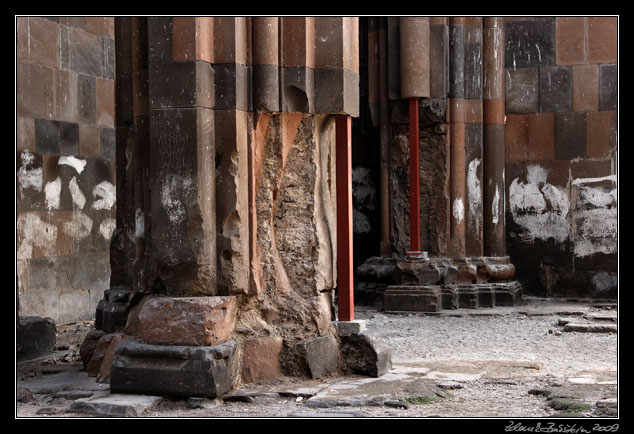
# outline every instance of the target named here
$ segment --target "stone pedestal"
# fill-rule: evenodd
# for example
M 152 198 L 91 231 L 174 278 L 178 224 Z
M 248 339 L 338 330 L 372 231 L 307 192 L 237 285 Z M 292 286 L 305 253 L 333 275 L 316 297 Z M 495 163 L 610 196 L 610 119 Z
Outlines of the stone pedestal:
M 204 397 L 213 398 L 221 396 L 230 390 L 234 383 L 238 371 L 237 343 L 233 341 L 214 346 L 149 345 L 137 340 L 120 345 L 115 352 L 116 356 L 111 368 L 110 379 L 110 388 L 112 393 L 133 393 L 187 397 Z
M 507 257 L 439 258 L 418 259 L 408 258 L 381 258 L 373 257 L 357 269 L 358 280 L 355 297 L 359 301 L 385 310 L 435 312 L 445 309 L 467 308 L 472 309 L 499 306 L 512 306 L 521 300 L 522 287 L 519 282 L 512 280 L 516 269 Z

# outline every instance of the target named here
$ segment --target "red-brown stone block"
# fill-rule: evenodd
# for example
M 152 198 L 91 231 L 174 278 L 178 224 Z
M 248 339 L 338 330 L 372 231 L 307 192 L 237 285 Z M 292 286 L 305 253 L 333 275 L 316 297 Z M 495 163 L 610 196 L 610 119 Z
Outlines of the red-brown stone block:
M 581 64 L 586 63 L 586 49 L 585 36 L 586 18 L 582 17 L 561 17 L 556 19 L 556 61 L 558 65 L 564 65 Z
M 225 342 L 235 327 L 237 304 L 235 297 L 229 296 L 213 297 L 163 297 L 151 299 L 145 303 L 138 316 L 140 337 L 148 344 L 173 345 L 212 346 Z
M 270 336 L 272 337 L 263 337 L 244 340 L 241 344 L 242 357 L 241 358 L 241 373 L 242 381 L 247 384 L 259 381 L 275 379 L 282 375 L 282 371 L 280 363 L 280 356 L 283 346 L 283 339 L 279 337 Z
M 550 160 L 554 159 L 555 134 L 555 128 L 554 113 L 540 113 L 536 114 L 531 114 L 527 115 L 527 132 L 528 136 L 527 157 L 530 160 Z
M 586 137 L 587 143 L 587 158 L 603 158 L 612 150 L 616 147 L 617 125 L 617 116 L 616 111 L 601 111 L 597 112 L 587 112 L 587 133 Z
M 579 65 L 573 67 L 573 111 L 597 111 L 599 102 L 599 72 L 598 65 Z
M 617 48 L 618 36 L 618 30 L 617 28 L 618 22 L 616 17 L 589 17 L 587 22 L 588 40 L 588 63 L 614 63 L 618 61 L 618 52 Z
M 528 135 L 528 124 L 527 115 L 517 114 L 519 115 L 508 114 L 505 129 L 505 149 L 506 161 L 523 161 L 527 159 Z

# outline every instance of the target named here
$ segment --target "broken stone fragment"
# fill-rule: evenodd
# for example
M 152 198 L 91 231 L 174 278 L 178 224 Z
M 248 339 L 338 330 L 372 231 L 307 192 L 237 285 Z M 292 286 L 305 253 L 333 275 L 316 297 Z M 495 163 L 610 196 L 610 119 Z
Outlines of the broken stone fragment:
M 337 373 L 339 369 L 339 345 L 335 337 L 331 335 L 326 336 L 311 338 L 304 340 L 297 344 L 299 356 L 307 367 L 310 375 L 313 379 L 317 379 L 326 375 Z
M 280 337 L 260 337 L 247 339 L 241 342 L 241 379 L 245 384 L 254 383 L 258 381 L 274 379 L 280 377 L 282 373 L 280 362 L 280 356 L 284 340 Z
M 234 296 L 212 296 L 208 297 L 160 297 L 152 299 L 146 302 L 138 315 L 140 337 L 148 344 L 210 346 L 217 345 L 225 342 L 235 326 L 237 310 L 237 302 Z
M 89 363 L 92 358 L 99 340 L 105 333 L 104 331 L 100 330 L 91 330 L 86 336 L 80 348 L 80 356 L 82 360 L 85 369 Z
M 392 273 L 392 279 L 400 285 L 431 285 L 438 284 L 441 279 L 441 270 L 437 267 L 428 261 L 400 260 L 397 263 Z
M 366 332 L 341 336 L 341 353 L 344 371 L 346 372 L 367 375 L 374 377 L 379 377 L 386 373 L 392 368 L 391 355 L 390 349 L 377 336 L 367 331 Z

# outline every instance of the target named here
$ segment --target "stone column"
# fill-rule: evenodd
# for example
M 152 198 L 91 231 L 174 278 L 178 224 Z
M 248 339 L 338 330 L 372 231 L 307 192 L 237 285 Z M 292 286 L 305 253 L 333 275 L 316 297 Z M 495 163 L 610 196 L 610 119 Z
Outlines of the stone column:
M 482 196 L 482 17 L 468 17 L 465 21 L 464 33 L 465 43 L 464 47 L 465 55 L 465 70 L 464 74 L 465 92 L 464 104 L 465 108 L 465 178 L 466 184 L 465 215 L 466 257 L 478 257 L 483 255 Z
M 450 225 L 450 239 L 448 250 L 449 256 L 462 257 L 466 255 L 465 226 L 465 141 L 464 80 L 464 17 L 450 17 L 449 36 L 449 95 L 447 107 L 449 122 L 450 174 L 450 202 L 451 206 Z
M 216 295 L 215 157 L 213 135 L 213 90 L 214 70 L 207 61 L 184 55 L 178 42 L 183 35 L 195 34 L 196 20 L 152 17 L 148 19 L 148 74 L 150 121 L 149 145 L 150 149 L 149 178 L 150 207 L 152 220 L 149 234 L 152 240 L 151 258 L 152 262 L 152 285 L 156 288 L 162 287 L 169 295 Z
M 483 206 L 484 224 L 484 255 L 489 256 L 506 256 L 504 215 L 505 199 L 504 166 L 505 158 L 505 146 L 504 125 L 505 121 L 504 78 L 504 48 L 503 17 L 485 17 L 483 24 L 483 110 L 484 132 L 483 172 L 484 194 Z

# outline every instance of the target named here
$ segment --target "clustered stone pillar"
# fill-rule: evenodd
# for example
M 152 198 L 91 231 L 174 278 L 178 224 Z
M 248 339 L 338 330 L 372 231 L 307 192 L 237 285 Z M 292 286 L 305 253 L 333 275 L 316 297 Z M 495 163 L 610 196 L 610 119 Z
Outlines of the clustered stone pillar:
M 314 378 L 343 370 L 363 373 L 368 361 L 358 361 L 358 353 L 373 354 L 383 361 L 366 338 L 354 339 L 362 327 L 354 320 L 352 232 L 351 117 L 359 114 L 358 18 L 347 17 L 176 17 L 116 18 L 117 46 L 117 198 L 120 202 L 112 251 L 112 282 L 97 310 L 96 331 L 84 341 L 96 351 L 86 356 L 87 364 L 110 378 L 113 392 L 215 397 L 226 393 L 237 381 L 268 380 L 284 373 L 307 373 Z M 339 322 L 333 325 L 335 313 L 328 296 L 338 288 Z M 333 337 L 343 321 L 346 332 L 340 341 Z M 107 366 L 102 352 L 107 350 L 112 367 Z M 380 376 L 387 364 L 369 374 Z M 335 200 L 340 221 L 335 222 Z
M 504 133 L 505 129 L 504 74 L 504 48 L 503 17 L 485 17 L 483 23 L 483 109 L 484 131 L 484 176 L 483 212 L 484 218 L 484 255 L 489 256 L 502 256 L 506 255 L 504 212 L 505 196 L 504 171 L 505 155 L 505 142 Z

